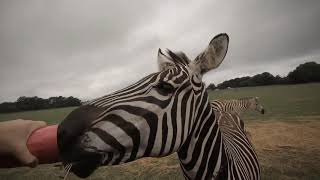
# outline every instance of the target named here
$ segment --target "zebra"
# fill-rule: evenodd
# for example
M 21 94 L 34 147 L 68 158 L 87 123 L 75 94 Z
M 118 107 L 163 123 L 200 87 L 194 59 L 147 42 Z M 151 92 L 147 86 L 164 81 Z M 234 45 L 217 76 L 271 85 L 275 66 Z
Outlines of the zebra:
M 241 113 L 246 110 L 254 110 L 259 112 L 264 115 L 265 111 L 264 107 L 260 104 L 259 99 L 259 97 L 246 97 L 244 98 L 228 100 L 214 100 L 210 102 L 212 107 L 217 111 L 223 111 L 228 112 L 230 113 L 238 115 L 236 116 L 241 116 Z M 245 130 L 244 123 L 242 119 L 240 118 L 235 118 L 236 121 L 243 131 Z
M 248 110 L 254 110 L 259 112 L 264 115 L 265 111 L 264 107 L 260 104 L 259 99 L 259 97 L 246 97 L 244 98 L 228 100 L 214 100 L 210 102 L 212 105 L 220 110 L 236 114 L 239 116 L 240 116 L 243 111 Z
M 219 126 L 221 132 L 222 140 L 223 144 L 224 144 L 227 161 L 229 163 L 223 163 L 221 167 L 220 171 L 217 177 L 219 179 L 252 179 L 252 177 L 259 179 L 260 169 L 256 153 L 255 152 L 253 146 L 247 136 L 238 122 L 243 122 L 239 116 L 235 114 L 228 112 L 222 111 L 218 111 L 213 107 Z M 231 172 L 235 171 L 242 171 L 238 177 L 234 177 L 232 173 Z M 240 152 L 243 151 L 250 151 L 250 153 L 246 152 Z
M 145 157 L 162 157 L 177 152 L 181 168 L 186 179 L 214 179 L 228 177 L 232 179 L 240 179 L 245 176 L 249 179 L 259 179 L 261 174 L 257 170 L 249 175 L 245 174 L 250 166 L 242 166 L 246 169 L 239 169 L 234 166 L 238 165 L 228 160 L 217 118 L 225 116 L 216 116 L 209 102 L 208 95 L 205 89 L 205 85 L 202 81 L 202 76 L 209 71 L 218 67 L 224 59 L 228 49 L 229 39 L 228 34 L 219 34 L 212 39 L 206 49 L 202 52 L 192 61 L 182 52 L 173 52 L 168 49 L 165 53 L 159 48 L 158 55 L 158 64 L 159 72 L 154 73 L 147 76 L 134 84 L 110 94 L 93 100 L 71 112 L 58 126 L 57 139 L 61 160 L 65 166 L 71 167 L 71 172 L 80 177 L 87 177 L 100 166 L 109 165 L 116 165 L 136 160 Z M 239 148 L 242 154 L 247 157 L 255 156 L 254 152 Z M 230 167 L 228 172 L 220 171 L 223 164 Z M 242 165 L 247 163 L 241 161 Z

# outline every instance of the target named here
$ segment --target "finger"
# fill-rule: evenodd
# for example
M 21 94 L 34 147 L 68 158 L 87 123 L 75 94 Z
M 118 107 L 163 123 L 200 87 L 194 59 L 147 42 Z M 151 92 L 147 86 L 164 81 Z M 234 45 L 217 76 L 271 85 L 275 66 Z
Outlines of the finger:
M 32 132 L 40 128 L 46 127 L 47 125 L 47 123 L 43 121 L 32 121 L 31 120 L 30 125 L 28 129 L 28 133 L 27 136 L 28 138 Z
M 30 153 L 26 146 L 21 145 L 18 149 L 17 153 L 16 151 L 15 154 L 16 158 L 24 165 L 26 165 L 30 167 L 36 167 L 38 164 L 38 159 Z

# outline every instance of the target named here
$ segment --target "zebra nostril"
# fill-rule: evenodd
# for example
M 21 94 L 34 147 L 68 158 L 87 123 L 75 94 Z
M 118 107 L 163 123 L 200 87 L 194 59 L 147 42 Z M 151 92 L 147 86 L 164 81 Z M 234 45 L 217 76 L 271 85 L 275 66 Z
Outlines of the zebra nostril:
M 261 111 L 261 114 L 265 114 L 265 110 L 263 108 Z

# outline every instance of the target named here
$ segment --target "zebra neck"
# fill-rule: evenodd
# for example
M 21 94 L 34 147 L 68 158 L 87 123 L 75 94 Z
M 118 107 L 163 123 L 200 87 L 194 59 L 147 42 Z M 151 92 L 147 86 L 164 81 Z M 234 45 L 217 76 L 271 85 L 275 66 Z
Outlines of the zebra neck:
M 239 106 L 243 109 L 241 110 L 245 110 L 248 109 L 250 104 L 248 100 L 242 100 L 240 104 L 242 104 Z
M 184 175 L 186 179 L 211 179 L 217 175 L 219 171 L 221 166 L 222 152 L 223 147 L 220 130 L 216 119 L 213 111 L 209 104 L 208 105 L 206 111 L 208 110 L 209 113 L 203 113 L 203 117 L 198 120 L 198 125 L 193 128 L 187 139 L 183 145 L 178 152 L 181 167 L 183 171 Z

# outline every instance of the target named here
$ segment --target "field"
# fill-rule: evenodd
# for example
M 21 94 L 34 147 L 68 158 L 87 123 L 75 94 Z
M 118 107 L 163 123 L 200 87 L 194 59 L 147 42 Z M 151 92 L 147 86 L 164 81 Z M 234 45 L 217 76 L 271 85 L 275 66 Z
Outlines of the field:
M 13 113 L 0 114 L 0 121 L 3 121 L 16 119 L 20 118 L 21 119 L 40 120 L 46 121 L 49 124 L 55 124 L 59 122 L 65 118 L 72 110 L 76 108 L 77 107 L 69 107 L 65 108 L 49 109 L 45 110 L 29 111 Z
M 261 103 L 266 108 L 266 114 L 262 115 L 257 113 L 248 113 L 243 116 L 246 124 L 246 128 L 255 147 L 261 164 L 262 174 L 262 178 L 266 180 L 273 179 L 298 179 L 313 180 L 320 179 L 320 108 L 318 104 L 320 101 L 320 83 L 313 84 L 271 86 L 244 88 L 215 91 L 209 93 L 211 99 L 228 99 L 252 96 L 259 96 Z M 127 179 L 183 179 L 176 156 L 175 154 L 161 159 L 153 158 L 147 158 L 123 165 L 110 167 L 103 167 L 96 171 L 89 179 L 114 179 L 118 180 Z M 0 170 L 0 179 L 19 179 L 24 180 L 45 179 L 49 180 L 58 179 L 62 172 L 61 168 L 50 165 L 41 165 L 34 169 L 25 168 L 5 169 Z M 0 121 L 18 118 L 46 120 L 50 124 L 56 123 L 63 119 L 73 108 L 62 108 L 60 109 L 35 111 L 6 114 L 0 114 Z M 67 179 L 78 179 L 74 175 L 70 175 Z

